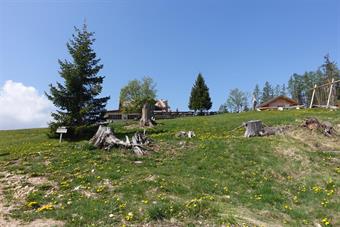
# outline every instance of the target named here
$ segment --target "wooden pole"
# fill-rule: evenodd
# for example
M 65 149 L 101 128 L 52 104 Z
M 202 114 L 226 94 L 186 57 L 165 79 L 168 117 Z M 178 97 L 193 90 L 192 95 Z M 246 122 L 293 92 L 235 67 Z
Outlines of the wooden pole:
M 60 137 L 59 142 L 60 144 L 62 140 L 62 134 L 64 133 L 60 133 Z
M 330 83 L 326 83 L 318 86 L 316 87 L 319 88 L 330 85 L 331 83 L 332 85 L 332 82 L 328 82 Z M 339 83 L 340 81 L 340 80 L 335 80 L 337 81 L 333 81 L 333 83 Z M 312 88 L 308 90 L 312 90 L 315 88 Z
M 314 100 L 315 93 L 317 86 L 315 83 L 314 87 L 311 99 L 310 107 L 308 108 L 312 108 Z
M 334 79 L 333 77 L 331 84 L 328 97 L 327 104 L 327 108 L 329 108 L 331 96 L 333 88 L 334 83 Z

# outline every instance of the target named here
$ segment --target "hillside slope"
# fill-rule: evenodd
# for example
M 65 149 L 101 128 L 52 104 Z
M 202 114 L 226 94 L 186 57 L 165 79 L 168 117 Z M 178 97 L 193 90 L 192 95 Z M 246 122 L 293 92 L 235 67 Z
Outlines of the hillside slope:
M 36 219 L 49 221 L 68 226 L 91 225 L 96 226 L 146 224 L 162 225 L 211 224 L 272 226 L 311 225 L 318 223 L 325 226 L 340 225 L 339 183 L 340 179 L 340 137 L 327 138 L 320 134 L 297 127 L 305 117 L 314 116 L 331 122 L 340 130 L 340 112 L 331 112 L 319 110 L 296 110 L 280 112 L 254 112 L 203 117 L 185 118 L 163 121 L 156 127 L 147 131 L 154 142 L 153 151 L 147 157 L 138 158 L 126 150 L 114 149 L 109 152 L 94 149 L 85 141 L 66 141 L 61 144 L 56 140 L 46 138 L 47 129 L 38 129 L 7 131 L 0 131 L 0 196 L 5 198 L 0 206 L 0 222 L 5 220 L 5 216 L 11 216 L 7 223 L 15 219 L 29 223 Z M 260 118 L 266 125 L 293 125 L 292 129 L 284 135 L 256 138 L 243 138 L 243 128 L 235 129 L 244 121 Z M 116 135 L 121 136 L 135 132 L 134 122 L 112 124 Z M 181 130 L 194 130 L 197 136 L 192 139 L 175 138 L 175 133 Z

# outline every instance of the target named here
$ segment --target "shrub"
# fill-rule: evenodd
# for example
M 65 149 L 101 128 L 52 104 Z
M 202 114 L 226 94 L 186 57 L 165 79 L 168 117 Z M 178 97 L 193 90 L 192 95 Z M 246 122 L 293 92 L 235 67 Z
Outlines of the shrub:
M 66 126 L 67 130 L 67 134 L 63 134 L 63 138 L 67 139 L 76 140 L 86 139 L 87 140 L 91 138 L 96 132 L 98 128 L 98 125 L 84 125 L 80 126 Z M 57 128 L 60 127 L 61 127 L 61 125 L 57 123 L 51 123 L 49 132 L 47 134 L 49 138 L 59 138 L 60 134 L 56 133 Z

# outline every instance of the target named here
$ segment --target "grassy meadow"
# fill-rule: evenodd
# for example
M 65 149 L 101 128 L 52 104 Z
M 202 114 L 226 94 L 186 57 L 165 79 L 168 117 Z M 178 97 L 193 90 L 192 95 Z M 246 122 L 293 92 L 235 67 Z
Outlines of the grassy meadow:
M 280 112 L 272 111 L 183 118 L 160 121 L 156 127 L 146 131 L 153 141 L 152 152 L 147 156 L 139 158 L 127 150 L 115 148 L 110 151 L 99 150 L 89 145 L 87 141 L 63 141 L 60 145 L 58 139 L 49 139 L 46 135 L 48 129 L 36 129 L 0 131 L 0 179 L 11 173 L 12 180 L 3 182 L 5 204 L 13 206 L 10 217 L 28 222 L 35 219 L 46 218 L 63 221 L 66 226 L 120 226 L 141 225 L 188 226 L 199 225 L 254 226 L 311 226 L 318 223 L 323 226 L 340 226 L 340 198 L 339 194 L 340 174 L 340 138 L 327 138 L 316 132 L 312 132 L 298 127 L 306 117 L 314 116 L 333 123 L 340 130 L 340 112 L 320 110 L 293 110 Z M 258 119 L 270 126 L 290 124 L 292 128 L 286 134 L 267 137 L 243 138 L 244 128 L 238 128 L 244 121 Z M 138 130 L 134 122 L 119 122 L 111 125 L 116 135 L 121 138 Z M 192 139 L 175 138 L 175 134 L 181 130 L 194 130 L 197 136 Z M 38 179 L 42 180 L 37 182 L 29 179 Z

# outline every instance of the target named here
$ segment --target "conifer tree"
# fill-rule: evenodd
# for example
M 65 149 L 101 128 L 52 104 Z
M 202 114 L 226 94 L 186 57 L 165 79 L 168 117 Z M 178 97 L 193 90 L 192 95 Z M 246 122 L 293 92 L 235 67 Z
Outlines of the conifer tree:
M 325 59 L 324 64 L 321 66 L 322 72 L 323 70 L 325 82 L 331 82 L 333 78 L 335 80 L 336 80 L 340 79 L 340 73 L 338 68 L 337 67 L 336 63 L 333 61 L 331 61 L 330 57 L 328 54 L 323 58 Z
M 50 83 L 50 93 L 45 93 L 49 100 L 51 100 L 58 109 L 56 112 L 51 114 L 55 121 L 50 123 L 50 128 L 52 130 L 61 125 L 69 127 L 73 127 L 90 125 L 102 120 L 105 112 L 105 107 L 109 97 L 98 97 L 102 90 L 103 76 L 97 76 L 98 72 L 103 68 L 103 65 L 99 63 L 100 59 L 96 57 L 96 54 L 92 48 L 93 43 L 95 40 L 93 37 L 95 33 L 87 31 L 87 26 L 85 23 L 81 29 L 75 28 L 75 34 L 72 35 L 72 39 L 67 44 L 68 51 L 71 56 L 71 60 L 59 60 L 60 68 L 59 73 L 63 80 L 62 83 L 57 82 L 55 87 Z
M 189 109 L 195 111 L 199 110 L 201 114 L 204 110 L 208 110 L 211 109 L 212 105 L 211 99 L 209 93 L 209 89 L 205 83 L 203 76 L 202 76 L 200 72 L 197 77 L 196 81 L 191 91 L 191 94 L 189 102 Z
M 258 84 L 256 84 L 256 85 L 253 92 L 253 97 L 257 100 L 255 101 L 259 102 L 261 98 L 261 93 L 260 88 Z
M 282 96 L 287 96 L 287 92 L 286 89 L 287 91 L 286 86 L 285 84 L 282 84 L 280 94 Z
M 271 99 L 272 97 L 273 99 L 274 93 L 273 89 L 272 87 L 268 81 L 266 81 L 264 86 L 263 89 L 262 93 L 261 102 L 265 102 Z
M 323 72 L 324 76 L 324 80 L 329 83 L 330 81 L 331 83 L 332 79 L 336 80 L 336 81 L 340 79 L 340 72 L 338 68 L 336 63 L 329 58 L 331 57 L 327 54 L 324 58 L 325 59 L 324 63 L 321 67 L 321 69 Z M 338 83 L 333 86 L 333 95 L 332 99 L 334 99 L 333 102 L 336 102 L 336 100 L 340 100 L 340 84 Z

